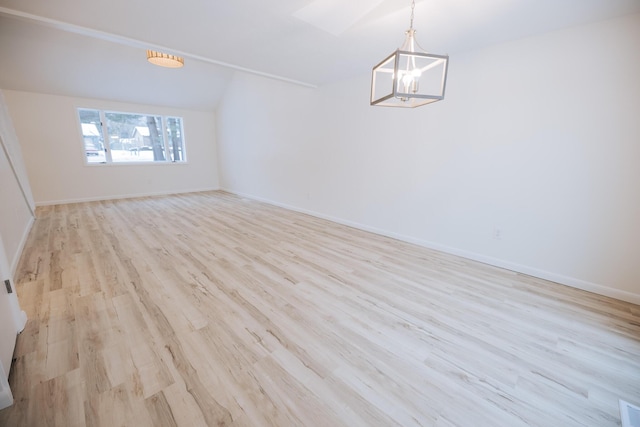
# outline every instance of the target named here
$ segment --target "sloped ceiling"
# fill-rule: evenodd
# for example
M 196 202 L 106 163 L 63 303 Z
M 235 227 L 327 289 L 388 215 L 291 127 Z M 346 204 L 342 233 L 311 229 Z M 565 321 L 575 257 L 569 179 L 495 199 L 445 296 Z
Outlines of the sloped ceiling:
M 409 21 L 410 0 L 192 0 L 185 2 L 162 0 L 0 0 L 0 88 L 207 110 L 215 109 L 235 69 L 242 69 L 299 84 L 318 86 L 370 72 L 372 67 L 401 44 Z M 414 24 L 421 46 L 431 53 L 450 53 L 453 67 L 456 53 L 562 28 L 640 12 L 640 0 L 418 0 L 416 4 Z M 146 48 L 154 48 L 185 56 L 185 66 L 180 69 L 164 69 L 146 63 Z

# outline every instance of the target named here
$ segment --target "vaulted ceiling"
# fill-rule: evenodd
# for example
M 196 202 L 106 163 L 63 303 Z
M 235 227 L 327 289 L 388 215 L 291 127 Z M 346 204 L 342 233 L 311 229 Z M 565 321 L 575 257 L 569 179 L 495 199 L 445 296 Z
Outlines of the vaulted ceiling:
M 0 88 L 140 103 L 209 110 L 215 109 L 234 71 L 240 69 L 300 84 L 318 86 L 370 72 L 372 67 L 401 44 L 409 22 L 410 0 L 192 0 L 181 2 L 162 0 L 0 0 Z M 455 66 L 455 54 L 493 44 L 640 11 L 640 0 L 417 0 L 414 25 L 421 45 L 427 51 L 451 55 L 451 67 Z M 185 56 L 185 66 L 180 69 L 163 69 L 147 63 L 145 53 L 147 47 Z

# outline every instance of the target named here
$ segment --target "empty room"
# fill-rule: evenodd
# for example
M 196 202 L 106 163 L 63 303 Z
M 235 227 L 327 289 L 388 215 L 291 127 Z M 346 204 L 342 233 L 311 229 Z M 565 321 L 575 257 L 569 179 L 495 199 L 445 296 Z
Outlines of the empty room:
M 0 0 L 0 426 L 237 426 L 640 427 L 640 0 L 266 0 L 169 2 L 164 0 Z

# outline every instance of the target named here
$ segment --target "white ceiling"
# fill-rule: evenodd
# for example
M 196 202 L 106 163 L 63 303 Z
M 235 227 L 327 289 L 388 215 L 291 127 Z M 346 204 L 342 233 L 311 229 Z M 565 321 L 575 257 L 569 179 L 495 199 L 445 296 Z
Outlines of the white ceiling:
M 215 108 L 235 69 L 243 68 L 258 73 L 315 86 L 369 73 L 372 67 L 400 45 L 409 22 L 410 0 L 192 0 L 181 2 L 161 0 L 0 0 L 0 88 L 208 110 Z M 456 53 L 567 27 L 640 12 L 640 0 L 417 0 L 414 25 L 421 47 L 433 53 L 450 54 L 453 67 Z M 180 69 L 162 69 L 146 62 L 145 49 L 154 47 L 185 56 L 185 66 Z

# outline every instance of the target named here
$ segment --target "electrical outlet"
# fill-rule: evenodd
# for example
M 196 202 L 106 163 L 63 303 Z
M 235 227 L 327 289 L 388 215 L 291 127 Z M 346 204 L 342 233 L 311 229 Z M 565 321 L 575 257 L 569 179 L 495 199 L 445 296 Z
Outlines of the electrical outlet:
M 494 227 L 493 232 L 493 238 L 496 240 L 501 240 L 503 236 L 503 232 L 501 228 L 497 227 Z

